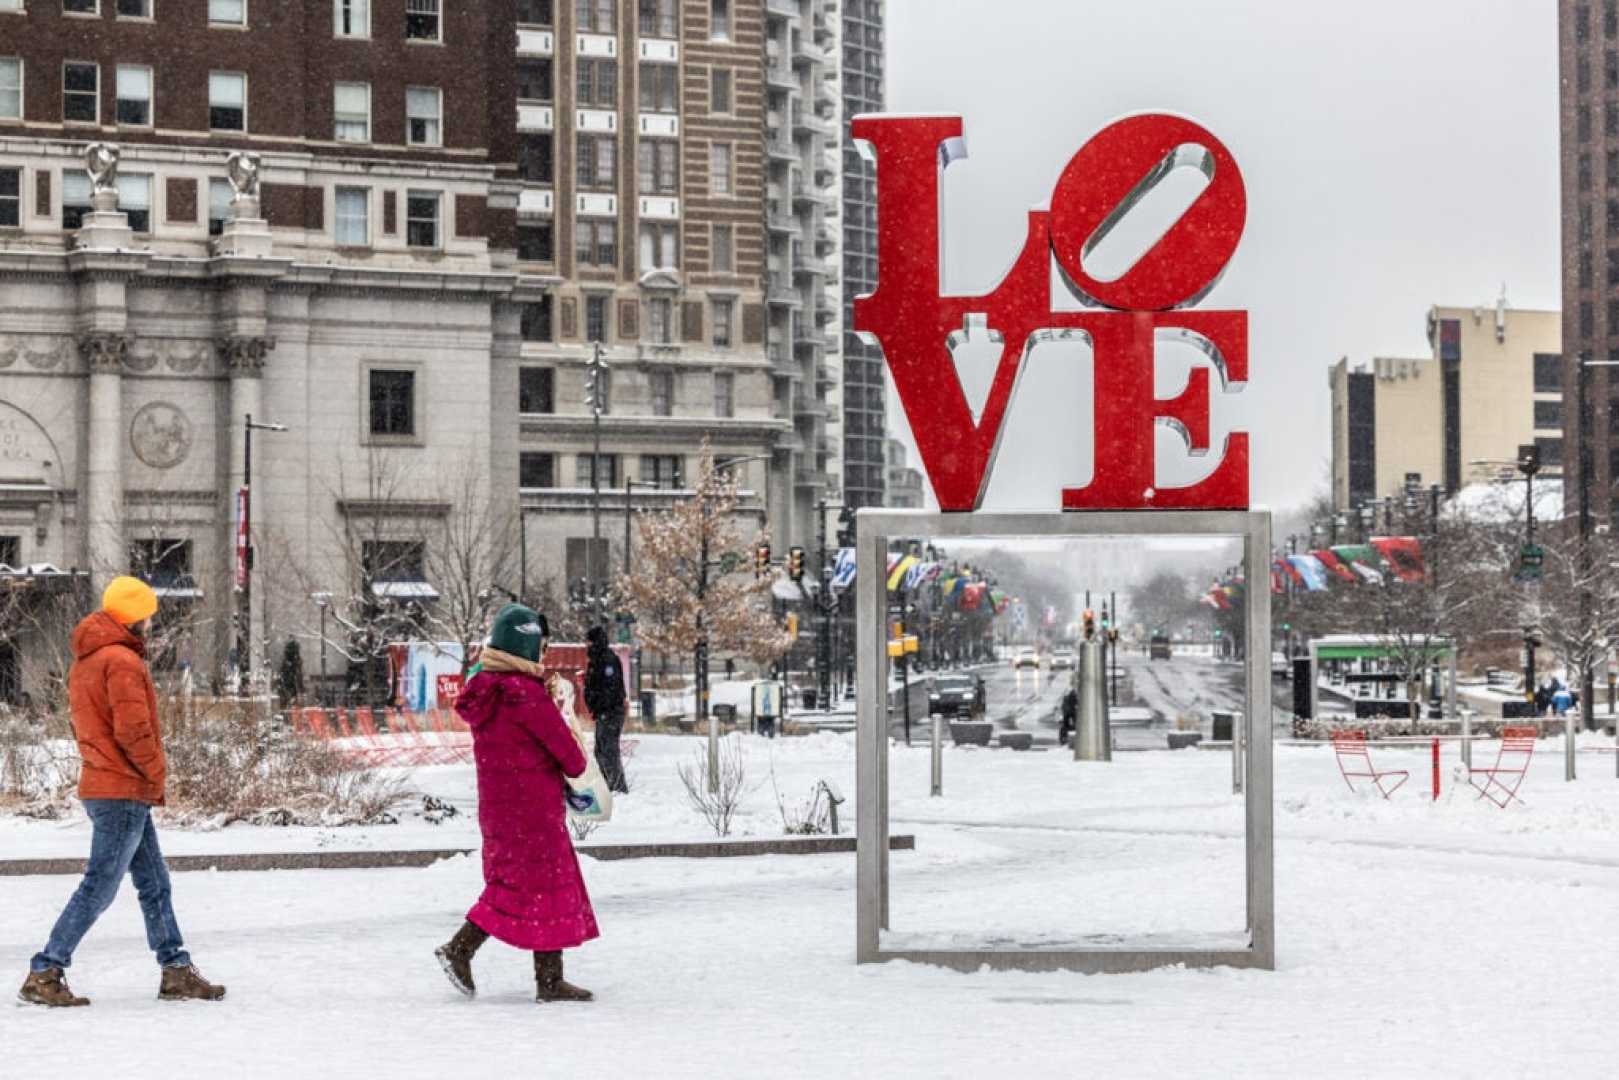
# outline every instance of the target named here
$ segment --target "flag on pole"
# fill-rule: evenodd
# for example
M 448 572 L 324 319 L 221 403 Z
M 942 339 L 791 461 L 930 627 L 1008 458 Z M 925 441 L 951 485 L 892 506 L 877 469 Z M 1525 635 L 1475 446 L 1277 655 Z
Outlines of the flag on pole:
M 1328 587 L 1327 570 L 1320 560 L 1312 554 L 1290 555 L 1287 560 L 1293 568 L 1297 577 L 1301 579 L 1307 591 L 1325 591 Z
M 904 584 L 910 571 L 920 561 L 913 555 L 902 555 L 896 563 L 891 563 L 887 586 L 888 591 L 896 591 Z
M 1329 571 L 1341 578 L 1352 583 L 1358 580 L 1353 571 L 1330 549 L 1317 549 L 1310 553 Z
M 1370 544 L 1334 546 L 1331 550 L 1340 560 L 1348 564 L 1367 584 L 1381 584 L 1383 580 L 1380 557 L 1375 549 Z
M 852 586 L 856 576 L 856 556 L 853 548 L 843 548 L 838 551 L 835 562 L 832 583 L 833 587 L 846 590 Z
M 1401 582 L 1416 582 L 1423 579 L 1425 571 L 1419 540 L 1414 537 L 1375 537 L 1370 540 L 1370 544 L 1387 562 Z

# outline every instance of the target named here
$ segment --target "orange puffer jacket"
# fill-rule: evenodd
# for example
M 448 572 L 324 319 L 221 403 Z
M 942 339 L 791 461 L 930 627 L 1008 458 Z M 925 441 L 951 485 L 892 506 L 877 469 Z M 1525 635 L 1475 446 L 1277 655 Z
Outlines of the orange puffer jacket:
M 68 691 L 73 727 L 83 763 L 79 791 L 80 799 L 123 799 L 163 805 L 166 776 L 166 762 L 161 740 L 154 686 L 144 660 L 144 642 L 105 612 L 99 611 L 81 620 L 70 638 L 75 659 L 68 676 Z

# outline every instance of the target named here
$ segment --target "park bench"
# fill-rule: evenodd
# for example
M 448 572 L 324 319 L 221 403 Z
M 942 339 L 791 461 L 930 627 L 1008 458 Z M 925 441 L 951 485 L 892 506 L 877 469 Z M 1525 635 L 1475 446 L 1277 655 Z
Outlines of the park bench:
M 1495 765 L 1487 768 L 1473 768 L 1469 770 L 1469 782 L 1478 789 L 1480 798 L 1487 798 L 1503 809 L 1512 801 L 1524 802 L 1517 793 L 1527 773 L 1533 755 L 1538 729 L 1532 726 L 1509 726 L 1502 729 L 1502 738 Z M 1478 777 L 1483 777 L 1483 783 L 1479 783 Z
M 1410 778 L 1407 770 L 1377 770 L 1371 760 L 1368 748 L 1366 731 L 1357 729 L 1334 732 L 1331 737 L 1334 750 L 1341 773 L 1351 791 L 1355 790 L 1353 782 L 1356 778 L 1370 780 L 1382 796 L 1386 799 Z M 1385 786 L 1388 781 L 1395 777 L 1399 778 L 1390 786 Z

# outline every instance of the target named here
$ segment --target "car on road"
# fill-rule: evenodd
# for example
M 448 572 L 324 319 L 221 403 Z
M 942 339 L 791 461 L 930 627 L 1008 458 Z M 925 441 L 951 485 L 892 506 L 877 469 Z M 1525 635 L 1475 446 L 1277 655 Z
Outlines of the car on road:
M 1014 656 L 1012 663 L 1013 669 L 1032 668 L 1039 670 L 1040 664 L 1040 658 L 1037 650 L 1031 647 L 1023 647 L 1018 650 Z
M 985 683 L 981 676 L 969 673 L 948 673 L 935 676 L 929 697 L 929 711 L 944 716 L 974 716 L 984 713 L 986 706 Z
M 1291 663 L 1283 652 L 1273 651 L 1271 655 L 1271 666 L 1273 679 L 1285 680 L 1291 676 Z
M 1168 633 L 1158 632 L 1151 635 L 1149 647 L 1149 656 L 1151 660 L 1170 659 L 1172 654 L 1171 643 Z
M 1074 669 L 1077 665 L 1077 655 L 1072 649 L 1058 649 L 1053 652 L 1050 659 L 1050 668 L 1054 671 L 1060 669 Z

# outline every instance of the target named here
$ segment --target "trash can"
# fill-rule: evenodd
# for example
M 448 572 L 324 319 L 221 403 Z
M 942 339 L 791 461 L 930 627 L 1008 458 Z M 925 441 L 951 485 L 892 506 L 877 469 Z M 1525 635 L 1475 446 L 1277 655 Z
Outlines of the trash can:
M 813 688 L 802 690 L 802 697 L 803 707 L 807 710 L 814 710 L 817 706 L 817 690 Z
M 1228 742 L 1232 741 L 1235 717 L 1235 713 L 1227 711 L 1211 711 L 1211 740 L 1217 742 Z
M 643 690 L 640 694 L 640 712 L 642 723 L 650 725 L 656 721 L 656 692 Z

